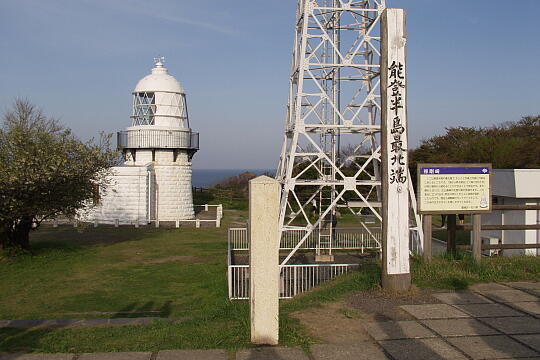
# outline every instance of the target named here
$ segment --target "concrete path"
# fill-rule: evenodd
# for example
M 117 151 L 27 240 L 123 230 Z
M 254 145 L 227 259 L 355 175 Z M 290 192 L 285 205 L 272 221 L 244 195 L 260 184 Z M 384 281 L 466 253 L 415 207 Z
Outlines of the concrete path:
M 0 354 L 0 360 L 195 360 L 329 360 L 333 359 L 346 360 L 369 360 L 390 359 L 397 360 L 448 359 L 540 359 L 540 283 L 519 282 L 478 284 L 465 291 L 441 293 L 434 295 L 442 304 L 403 305 L 402 309 L 412 315 L 415 320 L 401 321 L 367 322 L 358 319 L 358 326 L 363 326 L 371 337 L 371 341 L 364 341 L 351 345 L 319 344 L 311 346 L 308 354 L 299 348 L 269 347 L 241 350 L 235 353 L 230 353 L 224 350 L 191 350 L 132 353 L 58 354 Z

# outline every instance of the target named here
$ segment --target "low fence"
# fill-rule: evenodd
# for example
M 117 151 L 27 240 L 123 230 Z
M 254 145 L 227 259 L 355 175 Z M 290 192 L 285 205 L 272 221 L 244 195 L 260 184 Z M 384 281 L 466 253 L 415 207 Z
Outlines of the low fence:
M 247 228 L 229 228 L 228 233 L 228 244 L 229 250 L 249 250 L 249 244 Z
M 381 247 L 381 228 L 370 228 L 367 230 L 364 228 L 343 228 L 335 230 L 334 237 L 332 243 L 323 243 L 319 245 L 318 239 L 319 235 L 318 230 L 313 231 L 299 248 L 312 250 L 319 249 L 354 250 L 359 250 L 363 252 L 366 250 L 379 250 Z M 245 251 L 249 250 L 249 245 L 247 228 L 231 228 L 228 233 L 230 250 Z M 303 229 L 288 230 L 283 232 L 280 244 L 280 250 L 293 250 L 306 234 L 308 232 Z
M 281 268 L 280 275 L 280 299 L 287 299 L 292 298 L 297 295 L 310 290 L 321 284 L 351 271 L 359 266 L 358 264 L 303 264 L 301 265 L 286 265 Z M 228 278 L 229 298 L 232 300 L 245 300 L 249 299 L 250 286 L 249 271 L 249 265 L 230 265 L 228 268 Z
M 216 209 L 216 217 L 213 219 L 198 219 L 200 218 L 186 220 L 182 219 L 167 221 L 152 220 L 150 221 L 137 219 L 133 220 L 117 219 L 96 219 L 86 218 L 82 219 L 56 218 L 51 220 L 47 220 L 44 224 L 51 225 L 56 228 L 60 225 L 70 225 L 76 228 L 81 224 L 92 224 L 94 228 L 100 225 L 105 225 L 117 227 L 124 226 L 131 226 L 138 228 L 143 225 L 153 224 L 157 228 L 159 228 L 161 223 L 175 223 L 175 227 L 178 228 L 183 224 L 188 224 L 193 223 L 196 228 L 200 228 L 203 223 L 213 223 L 216 227 L 220 227 L 223 216 L 223 208 L 222 204 L 215 205 L 206 204 L 202 205 L 194 205 L 194 208 L 198 207 L 202 207 L 205 212 L 208 212 L 210 208 L 215 207 Z
M 322 283 L 333 279 L 340 275 L 344 274 L 359 266 L 358 264 L 295 264 L 282 266 L 280 273 L 280 299 L 287 299 L 312 289 Z M 235 300 L 242 300 L 249 299 L 250 273 L 249 265 L 233 265 L 231 261 L 233 251 L 249 251 L 249 241 L 247 228 L 230 228 L 228 234 L 229 249 L 228 254 L 228 280 L 229 298 Z M 367 230 L 363 228 L 345 228 L 336 230 L 331 249 L 342 250 L 354 249 L 363 252 L 367 250 L 379 250 L 380 246 L 381 229 L 377 228 L 371 228 Z M 299 243 L 306 234 L 306 230 L 299 229 L 297 230 L 288 230 L 283 233 L 280 246 L 280 250 L 291 250 Z M 318 231 L 314 231 L 308 237 L 299 249 L 317 249 Z M 330 248 L 330 244 L 321 244 L 320 249 Z
M 216 218 L 214 219 L 202 219 L 184 220 L 182 221 L 189 222 L 195 222 L 196 229 L 197 228 L 199 228 L 203 222 L 214 222 L 216 227 L 220 228 L 221 224 L 221 221 L 223 217 L 223 208 L 222 204 L 216 205 L 205 204 L 203 205 L 194 205 L 194 208 L 198 207 L 202 207 L 206 213 L 207 212 L 208 212 L 210 208 L 215 207 L 216 209 Z

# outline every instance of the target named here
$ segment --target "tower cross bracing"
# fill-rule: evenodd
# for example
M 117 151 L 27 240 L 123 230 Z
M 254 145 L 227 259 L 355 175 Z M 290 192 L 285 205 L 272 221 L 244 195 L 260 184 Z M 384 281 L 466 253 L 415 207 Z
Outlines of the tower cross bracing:
M 302 230 L 303 237 L 280 265 L 286 264 L 307 239 L 314 236 L 317 240 L 317 255 L 326 254 L 331 255 L 338 217 L 349 213 L 366 232 L 375 239 L 366 220 L 382 222 L 381 210 L 380 149 L 381 114 L 380 93 L 380 22 L 382 13 L 386 6 L 385 0 L 298 0 L 287 113 L 285 124 L 285 133 L 277 176 L 282 185 L 280 209 L 280 233 Z

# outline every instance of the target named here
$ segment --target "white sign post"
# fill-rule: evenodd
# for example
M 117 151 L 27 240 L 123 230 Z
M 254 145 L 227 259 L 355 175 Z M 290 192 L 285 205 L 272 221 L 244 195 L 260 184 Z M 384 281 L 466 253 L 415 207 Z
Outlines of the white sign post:
M 408 172 L 407 111 L 406 42 L 405 21 L 405 14 L 403 9 L 386 9 L 382 15 L 381 32 L 381 90 L 382 114 L 381 127 L 382 161 L 383 238 L 382 255 L 383 261 L 382 284 L 383 288 L 392 291 L 406 291 L 410 288 L 411 282 L 409 263 L 409 180 Z

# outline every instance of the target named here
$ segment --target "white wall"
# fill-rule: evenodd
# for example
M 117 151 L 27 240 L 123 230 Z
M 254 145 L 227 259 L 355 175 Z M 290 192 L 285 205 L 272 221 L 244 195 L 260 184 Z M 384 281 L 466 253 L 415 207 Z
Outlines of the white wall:
M 154 165 L 156 188 L 156 200 L 157 216 L 160 221 L 170 221 L 192 219 L 194 218 L 191 178 L 192 174 L 191 164 L 187 163 L 183 165 Z
M 134 164 L 138 166 L 143 166 L 153 161 L 153 151 L 148 149 L 137 149 L 136 152 L 135 158 L 135 162 Z
M 136 163 L 128 162 L 129 166 L 116 167 L 112 168 L 115 175 L 111 177 L 111 185 L 107 193 L 102 196 L 99 204 L 80 218 L 85 221 L 92 221 L 96 220 L 100 223 L 113 224 L 117 218 L 121 224 L 132 224 L 138 220 L 140 224 L 153 220 L 166 221 L 186 220 L 194 218 L 194 213 L 192 191 L 192 168 L 185 151 L 179 152 L 174 163 L 174 151 L 167 149 L 156 150 L 153 157 L 152 150 L 137 149 L 136 154 Z M 155 162 L 151 161 L 155 156 Z
M 92 222 L 96 219 L 99 223 L 114 224 L 116 219 L 122 224 L 132 224 L 138 221 L 141 225 L 147 221 L 147 205 L 148 201 L 147 188 L 148 171 L 149 167 L 145 166 L 139 167 L 116 167 L 112 168 L 114 175 L 110 177 L 110 185 L 106 191 L 100 190 L 101 196 L 99 204 L 88 211 L 81 219 Z
M 161 149 L 159 150 L 155 150 L 155 163 L 158 164 L 172 164 L 174 161 L 174 150 L 170 149 Z
M 540 198 L 540 169 L 494 169 L 492 180 L 493 180 L 493 195 L 518 198 Z

